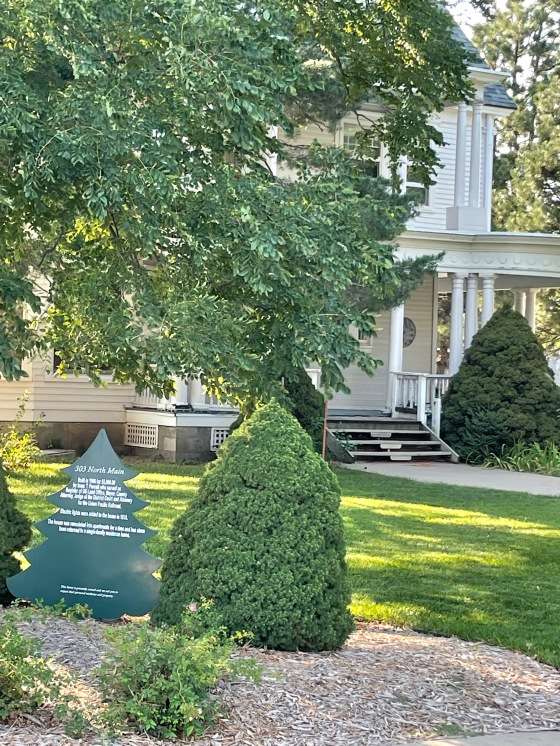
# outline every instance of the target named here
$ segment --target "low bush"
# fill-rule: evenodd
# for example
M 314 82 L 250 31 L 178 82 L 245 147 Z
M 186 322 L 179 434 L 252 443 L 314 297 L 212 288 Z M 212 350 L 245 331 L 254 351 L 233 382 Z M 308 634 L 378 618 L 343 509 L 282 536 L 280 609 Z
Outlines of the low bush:
M 0 721 L 24 713 L 30 713 L 48 701 L 54 701 L 60 696 L 60 689 L 54 673 L 43 659 L 38 656 L 39 646 L 37 642 L 20 634 L 14 623 L 3 621 L 0 625 Z
M 17 413 L 14 421 L 8 430 L 0 434 L 0 467 L 9 470 L 19 470 L 28 468 L 31 463 L 37 460 L 40 454 L 40 450 L 34 433 L 27 431 L 21 429 L 21 421 L 24 415 L 27 402 L 27 395 L 19 400 Z
M 16 508 L 15 499 L 8 489 L 6 479 L 0 464 L 0 603 L 5 604 L 13 599 L 6 585 L 6 579 L 20 571 L 20 565 L 13 553 L 24 548 L 31 539 L 31 526 L 27 517 Z
M 160 600 L 151 616 L 155 624 L 176 624 L 186 603 L 201 598 L 213 599 L 229 631 L 248 629 L 253 633 L 255 644 L 279 649 L 316 651 L 336 649 L 344 643 L 353 625 L 348 608 L 350 594 L 346 568 L 343 523 L 339 512 L 340 489 L 337 479 L 324 460 L 315 452 L 311 439 L 294 417 L 277 403 L 273 402 L 260 408 L 234 432 L 220 448 L 217 460 L 205 471 L 197 495 L 185 513 L 176 520 L 163 564 Z
M 194 604 L 185 609 L 179 624 L 173 627 L 152 628 L 146 623 L 135 623 L 108 630 L 107 635 L 113 650 L 102 665 L 99 678 L 102 693 L 107 707 L 102 717 L 106 725 L 114 735 L 127 729 L 168 739 L 201 735 L 214 718 L 219 706 L 211 694 L 212 690 L 225 676 L 238 675 L 257 677 L 258 669 L 252 660 L 231 658 L 236 645 L 232 639 L 227 637 L 211 604 L 204 603 L 199 607 Z
M 510 448 L 502 447 L 501 454 L 489 454 L 482 464 L 489 468 L 499 468 L 513 471 L 537 473 L 545 475 L 560 476 L 560 448 L 555 442 L 548 442 L 544 444 L 537 443 L 527 444 L 519 442 Z

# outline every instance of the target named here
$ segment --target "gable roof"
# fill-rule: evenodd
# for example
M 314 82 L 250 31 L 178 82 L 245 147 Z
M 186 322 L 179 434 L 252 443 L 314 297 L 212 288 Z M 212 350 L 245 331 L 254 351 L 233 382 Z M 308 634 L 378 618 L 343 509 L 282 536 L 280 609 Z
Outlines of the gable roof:
M 513 110 L 517 108 L 515 101 L 513 100 L 502 83 L 495 83 L 487 85 L 484 89 L 483 99 L 485 104 L 492 106 Z M 492 69 L 484 60 L 480 52 L 458 25 L 454 25 L 453 38 L 460 43 L 468 54 L 469 66 L 483 70 L 490 70 Z

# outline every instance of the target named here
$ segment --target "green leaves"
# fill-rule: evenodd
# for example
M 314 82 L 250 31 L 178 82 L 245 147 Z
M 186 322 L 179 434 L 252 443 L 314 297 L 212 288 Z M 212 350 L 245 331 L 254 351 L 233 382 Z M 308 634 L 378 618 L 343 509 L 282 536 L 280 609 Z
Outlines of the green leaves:
M 44 346 L 57 348 L 68 371 L 86 371 L 98 382 L 101 369 L 113 368 L 117 380 L 169 394 L 172 376 L 200 375 L 211 388 L 235 402 L 251 396 L 272 396 L 285 372 L 313 361 L 322 367 L 327 391 L 343 386 L 342 369 L 354 361 L 370 370 L 372 364 L 348 333 L 349 324 L 362 323 L 366 306 L 351 299 L 353 286 L 378 299 L 376 309 L 412 285 L 410 271 L 395 262 L 392 243 L 411 213 L 411 203 L 385 183 L 365 177 L 343 153 L 314 148 L 308 157 L 288 155 L 282 143 L 269 135 L 273 125 L 290 134 L 300 122 L 339 115 L 367 95 L 386 104 L 386 116 L 376 126 L 394 158 L 406 151 L 428 175 L 435 161 L 430 143 L 439 141 L 427 118 L 449 98 L 460 98 L 468 88 L 461 51 L 449 41 L 450 21 L 435 3 L 394 0 L 364 7 L 349 0 L 319 6 L 275 0 L 231 4 L 225 0 L 164 0 L 63 3 L 55 0 L 8 1 L 0 22 L 0 371 L 5 378 L 22 376 L 20 361 Z M 263 154 L 290 158 L 298 179 L 294 184 L 272 179 Z M 418 280 L 429 263 L 416 265 Z

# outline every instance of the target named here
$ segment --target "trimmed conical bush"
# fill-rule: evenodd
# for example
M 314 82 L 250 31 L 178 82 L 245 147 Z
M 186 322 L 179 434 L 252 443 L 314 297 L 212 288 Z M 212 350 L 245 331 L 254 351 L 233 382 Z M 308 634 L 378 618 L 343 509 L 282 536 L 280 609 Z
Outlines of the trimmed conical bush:
M 516 442 L 527 443 L 553 441 L 560 443 L 560 389 L 555 383 L 542 347 L 523 316 L 507 306 L 496 312 L 490 321 L 476 334 L 459 370 L 453 379 L 443 402 L 441 436 L 464 459 L 478 461 L 489 453 L 500 454 L 503 446 L 509 447 Z
M 26 516 L 17 509 L 13 495 L 9 492 L 4 472 L 0 464 L 0 603 L 7 603 L 13 599 L 6 585 L 6 578 L 18 573 L 21 569 L 18 560 L 13 556 L 13 552 L 23 549 L 31 539 L 31 528 L 30 523 Z
M 253 633 L 255 644 L 285 650 L 329 650 L 342 646 L 352 628 L 352 620 L 348 610 L 349 596 L 342 520 L 339 513 L 340 491 L 336 477 L 314 449 L 311 440 L 291 414 L 274 402 L 261 407 L 231 435 L 202 479 L 197 497 L 174 525 L 170 546 L 163 565 L 160 601 L 152 616 L 154 623 L 178 623 L 184 605 L 203 598 L 212 599 L 230 631 L 247 630 Z

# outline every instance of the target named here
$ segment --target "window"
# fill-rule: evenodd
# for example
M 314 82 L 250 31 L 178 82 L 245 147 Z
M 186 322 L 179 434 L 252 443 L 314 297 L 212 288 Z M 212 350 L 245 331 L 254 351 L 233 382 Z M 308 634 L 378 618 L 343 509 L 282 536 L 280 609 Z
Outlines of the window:
M 423 184 L 420 173 L 413 163 L 409 163 L 407 166 L 406 185 L 406 194 L 414 197 L 418 205 L 427 206 L 429 202 L 429 189 Z
M 362 156 L 359 151 L 359 133 L 363 130 L 359 126 L 345 124 L 343 130 L 342 145 L 347 152 L 360 161 L 364 172 L 371 177 L 376 178 L 380 175 L 381 157 L 381 145 L 379 141 L 375 140 L 368 156 Z

